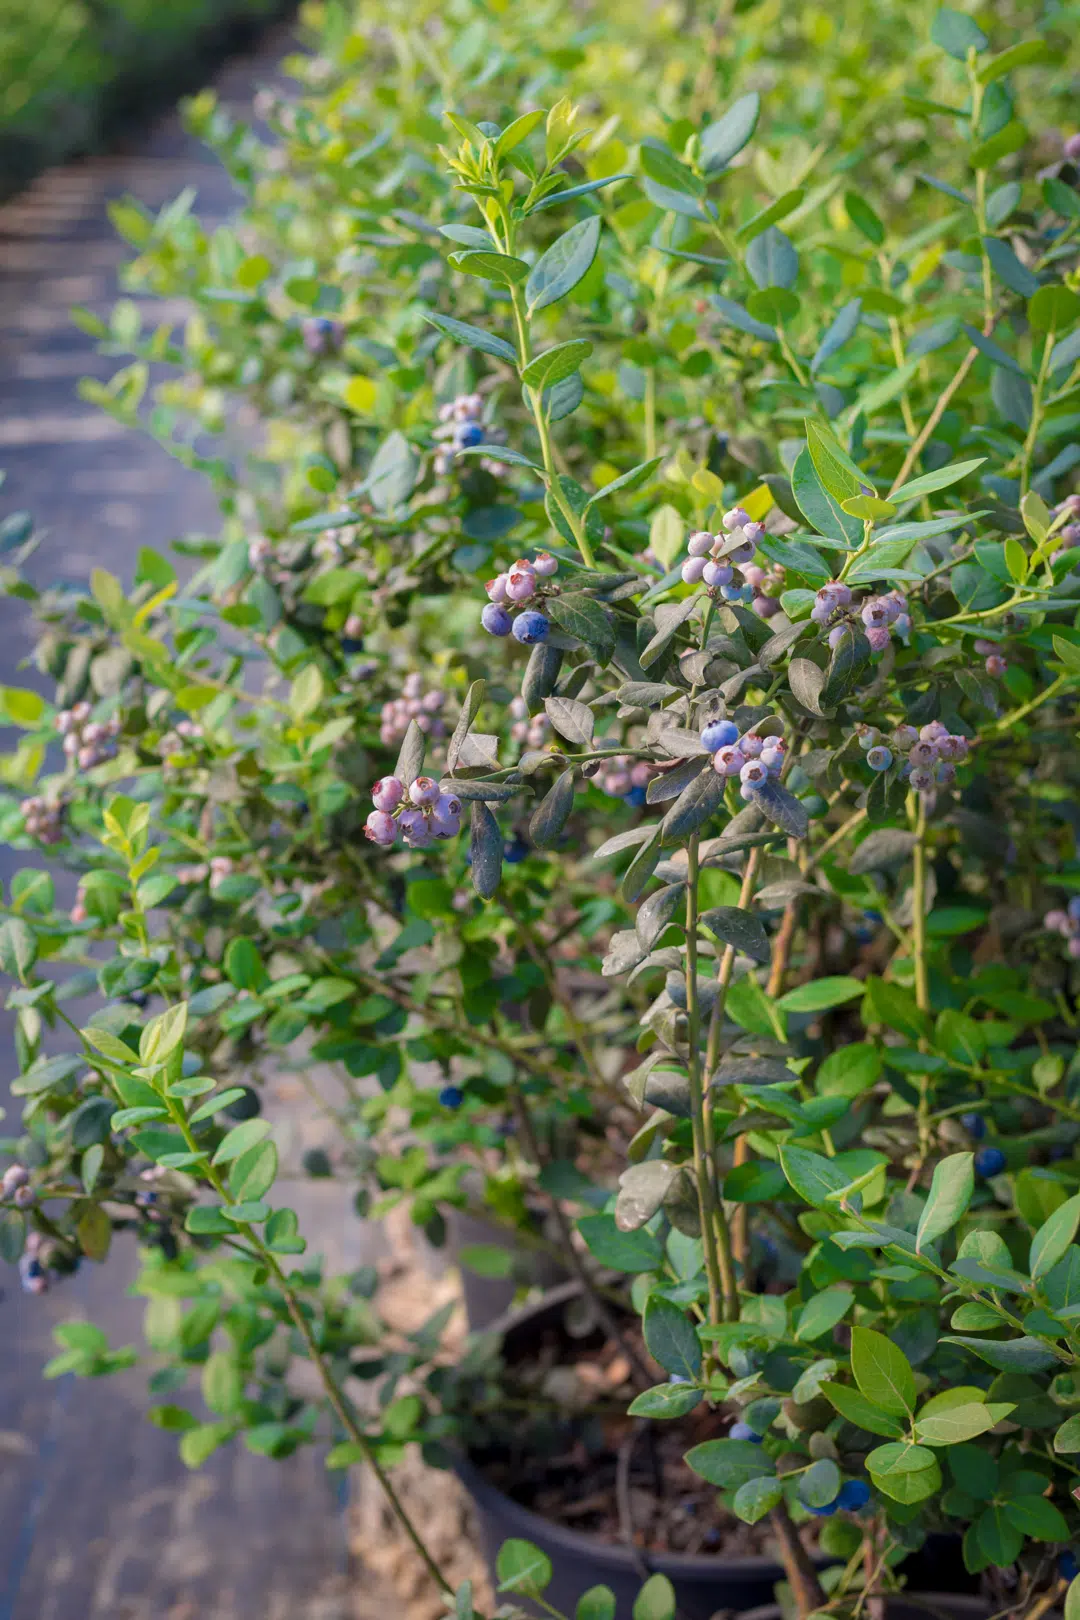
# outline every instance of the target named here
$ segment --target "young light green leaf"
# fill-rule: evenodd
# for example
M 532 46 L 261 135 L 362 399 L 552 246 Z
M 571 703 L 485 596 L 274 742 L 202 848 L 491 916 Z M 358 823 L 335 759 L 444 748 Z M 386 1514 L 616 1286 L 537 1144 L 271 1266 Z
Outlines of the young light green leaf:
M 1029 1268 L 1033 1279 L 1038 1280 L 1051 1270 L 1064 1255 L 1075 1238 L 1080 1219 L 1080 1194 L 1076 1194 L 1058 1207 L 1037 1230 L 1030 1245 Z
M 892 492 L 889 499 L 897 503 L 923 496 L 948 487 L 968 476 L 984 464 L 986 458 L 981 457 L 950 465 L 908 481 Z

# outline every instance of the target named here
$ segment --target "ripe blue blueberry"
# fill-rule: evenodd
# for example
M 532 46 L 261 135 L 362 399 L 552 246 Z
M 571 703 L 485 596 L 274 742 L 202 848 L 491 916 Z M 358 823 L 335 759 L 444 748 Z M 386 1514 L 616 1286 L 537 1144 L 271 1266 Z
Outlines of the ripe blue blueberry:
M 729 1430 L 729 1438 L 736 1440 L 748 1441 L 755 1444 L 762 1444 L 762 1438 L 747 1424 L 743 1422 L 735 1422 Z
M 504 842 L 503 859 L 508 864 L 517 864 L 526 859 L 530 851 L 528 844 L 520 837 Z
M 977 1140 L 981 1140 L 986 1135 L 986 1122 L 980 1114 L 971 1112 L 960 1115 L 960 1122 L 970 1135 Z
M 1075 1553 L 1070 1549 L 1066 1549 L 1059 1554 L 1058 1563 L 1059 1574 L 1063 1579 L 1071 1581 L 1080 1575 L 1080 1564 Z
M 542 613 L 535 610 L 527 610 L 519 615 L 512 623 L 512 633 L 514 638 L 524 645 L 531 645 L 546 641 L 550 627 L 549 622 Z
M 645 787 L 639 786 L 634 786 L 630 790 L 624 797 L 624 801 L 630 806 L 634 808 L 640 808 L 644 807 L 647 801 L 647 792 Z
M 458 448 L 466 448 L 478 446 L 483 443 L 485 437 L 483 428 L 479 424 L 471 423 L 458 428 L 455 438 Z
M 441 1105 L 448 1109 L 455 1110 L 461 1106 L 464 1096 L 463 1092 L 459 1087 L 452 1085 L 446 1085 L 439 1091 L 438 1100 Z
M 500 603 L 491 602 L 484 607 L 481 614 L 481 622 L 484 629 L 490 634 L 500 637 L 510 634 L 513 624 L 511 616 Z
M 710 754 L 715 754 L 720 748 L 734 744 L 739 739 L 739 729 L 731 720 L 723 719 L 710 722 L 701 732 L 701 743 Z
M 833 1504 L 840 1510 L 855 1512 L 859 1511 L 868 1505 L 871 1495 L 870 1487 L 865 1481 L 855 1479 L 844 1482 Z
M 1075 920 L 1080 920 L 1080 896 L 1073 896 L 1069 901 L 1067 907 L 1068 915 Z
M 871 769 L 877 772 L 882 772 L 888 769 L 893 761 L 893 756 L 889 748 L 882 745 L 871 747 L 866 754 L 866 760 Z
M 1006 1156 L 1001 1149 L 994 1147 L 988 1147 L 979 1150 L 974 1156 L 974 1167 L 977 1174 L 985 1178 L 990 1178 L 1001 1173 L 1006 1167 Z
M 342 636 L 339 641 L 340 650 L 346 655 L 362 652 L 364 647 L 363 639 L 359 638 Z
M 807 1511 L 813 1516 L 822 1517 L 832 1516 L 838 1511 L 839 1499 L 837 1498 L 831 1503 L 821 1507 L 808 1507 Z

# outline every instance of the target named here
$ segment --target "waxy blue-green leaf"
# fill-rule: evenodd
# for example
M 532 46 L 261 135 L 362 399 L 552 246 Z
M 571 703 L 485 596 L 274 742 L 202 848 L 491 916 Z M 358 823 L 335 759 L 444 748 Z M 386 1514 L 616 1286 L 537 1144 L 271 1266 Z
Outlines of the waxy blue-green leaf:
M 717 294 L 711 294 L 709 301 L 726 323 L 751 336 L 769 342 L 778 342 L 778 334 L 775 327 L 755 320 L 741 304 Z
M 755 91 L 739 98 L 722 116 L 702 132 L 700 143 L 700 164 L 707 174 L 715 174 L 728 165 L 733 157 L 746 146 L 753 135 L 760 112 L 760 97 Z
M 424 311 L 423 317 L 427 322 L 465 346 L 471 347 L 513 364 L 518 360 L 513 346 L 496 335 L 450 317 L 431 311 Z
M 897 503 L 936 492 L 962 480 L 983 465 L 986 458 L 981 457 L 949 465 L 932 472 L 924 474 L 906 482 L 890 493 L 890 499 Z
M 522 382 L 531 388 L 542 389 L 550 387 L 576 372 L 582 363 L 592 352 L 592 344 L 585 339 L 574 339 L 560 344 L 534 357 L 520 375 Z
M 816 376 L 821 367 L 853 337 L 858 327 L 862 313 L 862 300 L 856 297 L 842 307 L 822 336 L 810 366 L 811 376 Z
M 598 249 L 602 226 L 600 218 L 594 215 L 574 225 L 554 242 L 532 269 L 525 286 L 525 296 L 530 315 L 560 300 L 576 287 L 590 269 Z
M 588 195 L 619 182 L 634 178 L 631 173 L 620 173 L 585 183 L 548 194 L 528 210 L 531 214 L 583 196 Z
M 702 1350 L 696 1331 L 690 1320 L 679 1307 L 658 1295 L 652 1294 L 647 1301 L 642 1319 L 642 1329 L 646 1346 L 650 1354 L 667 1372 L 691 1379 L 697 1379 L 702 1369 Z
M 628 1415 L 660 1420 L 673 1420 L 685 1416 L 697 1406 L 704 1397 L 704 1391 L 689 1384 L 676 1384 L 666 1383 L 648 1389 L 636 1396 L 627 1409 Z

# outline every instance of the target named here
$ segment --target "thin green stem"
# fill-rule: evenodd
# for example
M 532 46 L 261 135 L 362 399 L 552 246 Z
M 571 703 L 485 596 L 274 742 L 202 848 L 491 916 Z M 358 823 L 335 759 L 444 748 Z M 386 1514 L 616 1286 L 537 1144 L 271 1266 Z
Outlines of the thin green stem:
M 686 911 L 686 962 L 685 977 L 688 1019 L 688 1065 L 694 1169 L 708 1288 L 709 1323 L 716 1326 L 727 1318 L 715 1224 L 714 1167 L 707 1154 L 706 1139 L 704 1086 L 702 1077 L 700 1044 L 701 1018 L 697 971 L 698 965 L 697 933 L 698 921 L 699 838 L 696 831 L 689 840 Z
M 1043 398 L 1055 336 L 1053 327 L 1046 334 L 1038 373 L 1032 397 L 1031 419 L 1027 432 L 1022 453 L 1020 471 L 1021 499 L 1030 489 L 1031 465 L 1042 421 L 1043 409 Z

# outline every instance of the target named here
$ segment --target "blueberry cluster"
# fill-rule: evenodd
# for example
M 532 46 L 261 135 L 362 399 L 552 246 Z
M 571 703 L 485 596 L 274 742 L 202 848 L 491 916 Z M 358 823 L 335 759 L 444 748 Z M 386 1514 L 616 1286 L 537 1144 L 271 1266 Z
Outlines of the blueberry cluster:
M 831 648 L 836 646 L 846 630 L 857 618 L 873 652 L 882 652 L 889 644 L 893 632 L 905 637 L 911 630 L 911 621 L 906 600 L 902 592 L 894 590 L 885 595 L 866 598 L 859 604 L 854 604 L 851 587 L 840 580 L 830 582 L 818 590 L 810 616 L 813 622 L 829 629 L 828 643 Z
M 761 736 L 752 727 L 741 734 L 738 727 L 732 720 L 718 719 L 707 723 L 700 734 L 702 744 L 711 755 L 714 772 L 722 776 L 740 778 L 742 797 L 751 798 L 753 790 L 772 777 L 777 777 L 782 773 L 788 745 L 780 736 Z
M 1048 931 L 1058 934 L 1066 939 L 1069 955 L 1075 958 L 1080 958 L 1080 895 L 1071 897 L 1065 910 L 1055 909 L 1047 912 L 1043 920 L 1044 926 Z
M 511 726 L 510 731 L 511 740 L 528 749 L 538 750 L 544 747 L 550 731 L 550 722 L 546 714 L 542 713 L 530 716 L 528 706 L 524 698 L 516 695 L 510 703 Z
M 22 1164 L 15 1163 L 8 1167 L 0 1181 L 0 1201 L 11 1202 L 17 1209 L 27 1209 L 35 1203 L 36 1196 L 31 1186 L 29 1172 Z
M 744 603 L 762 618 L 769 618 L 781 610 L 779 595 L 784 583 L 783 571 L 775 568 L 767 570 L 753 563 L 755 552 L 766 531 L 761 523 L 752 521 L 744 508 L 735 507 L 722 516 L 722 532 L 695 531 L 689 537 L 687 544 L 688 557 L 681 566 L 681 577 L 688 584 L 702 583 L 727 603 Z
M 1057 548 L 1051 555 L 1051 561 L 1055 562 L 1080 545 L 1080 494 L 1070 494 L 1052 510 L 1055 518 L 1068 517 L 1071 521 L 1067 522 L 1058 532 L 1057 537 L 1059 543 Z
M 1063 155 L 1067 160 L 1075 162 L 1080 161 L 1080 134 L 1073 134 L 1065 139 L 1063 146 Z
M 489 601 L 480 614 L 482 626 L 490 634 L 497 637 L 511 635 L 523 645 L 532 645 L 546 641 L 550 631 L 550 623 L 538 605 L 524 606 L 532 599 L 541 604 L 543 600 L 543 582 L 554 575 L 558 568 L 558 561 L 547 552 L 540 552 L 534 560 L 519 559 L 505 572 L 486 582 L 485 587 Z M 514 609 L 522 609 L 514 617 Z
M 446 700 L 446 694 L 436 689 L 425 692 L 422 675 L 411 673 L 404 679 L 401 697 L 386 701 L 382 706 L 380 717 L 380 740 L 386 746 L 397 746 L 404 739 L 411 721 L 415 720 L 420 730 L 435 740 L 445 735 L 446 727 L 440 716 Z
M 838 1511 L 860 1512 L 870 1503 L 872 1493 L 869 1485 L 864 1480 L 852 1479 L 841 1484 L 834 1499 L 826 1505 L 807 1508 L 808 1512 L 817 1517 L 830 1517 Z M 763 1436 L 746 1421 L 736 1421 L 728 1429 L 728 1439 L 761 1445 Z M 671 1382 L 682 1382 L 686 1380 L 673 1378 Z
M 35 795 L 23 800 L 20 806 L 27 834 L 46 845 L 56 844 L 63 837 L 62 826 L 64 811 L 64 802 Z
M 316 316 L 304 317 L 301 323 L 301 331 L 305 349 L 313 356 L 321 356 L 338 352 L 344 340 L 345 330 L 341 322 L 326 317 Z
M 630 755 L 618 755 L 605 760 L 601 763 L 594 779 L 597 786 L 606 794 L 623 799 L 634 808 L 641 808 L 646 802 L 646 793 L 649 782 L 658 774 L 656 766 L 646 761 L 636 761 Z
M 934 720 L 918 729 L 903 723 L 892 732 L 890 739 L 891 748 L 882 745 L 880 733 L 874 727 L 859 727 L 859 742 L 866 750 L 868 763 L 876 770 L 888 769 L 896 755 L 903 756 L 899 775 L 917 792 L 925 794 L 951 785 L 956 778 L 956 766 L 967 760 L 970 750 L 969 739 L 959 734 L 951 734 L 941 720 Z M 883 762 L 883 754 L 889 754 L 889 758 Z
M 502 435 L 488 429 L 482 421 L 483 401 L 478 392 L 457 396 L 454 400 L 440 407 L 438 415 L 440 426 L 435 429 L 433 436 L 438 445 L 434 460 L 434 470 L 437 477 L 446 477 L 451 472 L 457 452 L 486 443 L 496 444 L 502 442 Z M 500 463 L 485 457 L 479 463 L 487 471 L 498 477 L 503 469 Z
M 419 776 L 407 788 L 397 776 L 387 776 L 376 782 L 372 791 L 374 809 L 367 817 L 365 831 L 367 838 L 381 847 L 391 847 L 400 833 L 409 847 L 416 849 L 428 847 L 436 840 L 444 840 L 457 836 L 461 829 L 462 803 L 456 796 L 442 792 L 437 782 L 431 777 Z
M 162 736 L 158 744 L 158 749 L 164 759 L 184 753 L 185 745 L 203 737 L 203 729 L 196 721 L 182 720 Z
M 60 711 L 56 718 L 56 727 L 63 739 L 64 754 L 82 770 L 90 769 L 115 755 L 117 751 L 115 739 L 122 723 L 116 715 L 106 722 L 91 721 L 91 704 L 79 701 L 72 709 Z
M 995 678 L 999 678 L 1005 674 L 1007 667 L 1007 660 L 999 653 L 996 643 L 982 639 L 977 639 L 974 644 L 975 651 L 984 658 L 984 666 L 987 674 Z M 1080 526 L 1076 530 L 1080 536 Z

